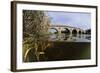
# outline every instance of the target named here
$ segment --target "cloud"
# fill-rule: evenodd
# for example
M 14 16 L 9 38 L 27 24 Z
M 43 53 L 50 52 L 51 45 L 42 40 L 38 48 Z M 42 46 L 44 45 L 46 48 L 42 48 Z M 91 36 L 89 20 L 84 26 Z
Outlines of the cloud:
M 51 19 L 52 24 L 53 24 L 57 25 L 55 24 L 68 25 L 73 27 L 77 27 L 83 29 L 89 29 L 91 26 L 91 14 L 89 13 L 84 13 L 80 12 L 82 13 L 76 12 L 58 12 L 51 11 L 47 12 L 47 13 Z

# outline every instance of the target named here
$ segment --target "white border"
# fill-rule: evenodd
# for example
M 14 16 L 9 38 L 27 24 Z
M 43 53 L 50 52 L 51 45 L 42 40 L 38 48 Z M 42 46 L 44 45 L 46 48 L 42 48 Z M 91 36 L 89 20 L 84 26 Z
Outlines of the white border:
M 44 5 L 36 5 L 32 4 L 34 5 L 29 4 L 31 5 L 27 4 L 17 4 L 17 69 L 30 69 L 34 68 L 32 69 L 41 68 L 48 68 L 57 67 L 61 67 L 76 66 L 90 65 L 94 65 L 96 64 L 95 60 L 96 62 L 95 58 L 96 60 L 95 56 L 96 58 L 96 47 L 95 49 L 96 45 L 96 34 L 95 36 L 96 32 L 96 27 L 95 29 L 96 25 L 96 20 L 95 16 L 96 14 L 96 10 L 93 8 L 89 8 L 69 7 L 65 6 L 67 7 L 54 6 Z M 22 29 L 23 29 L 22 24 L 23 26 L 22 17 L 22 11 L 23 9 L 28 10 L 41 10 L 56 11 L 63 11 L 78 12 L 87 12 L 91 13 L 91 30 L 92 28 L 91 35 L 91 59 L 89 60 L 76 60 L 72 61 L 74 60 L 70 61 L 59 61 L 47 62 L 43 62 L 27 63 L 23 63 L 22 58 L 22 35 L 23 37 L 22 32 L 23 32 Z

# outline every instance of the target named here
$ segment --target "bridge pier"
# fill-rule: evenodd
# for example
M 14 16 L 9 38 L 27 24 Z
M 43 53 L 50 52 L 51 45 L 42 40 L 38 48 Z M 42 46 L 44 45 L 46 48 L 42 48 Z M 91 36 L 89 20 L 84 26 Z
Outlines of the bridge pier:
M 52 25 L 51 28 L 56 30 L 58 33 L 58 35 L 61 35 L 62 31 L 64 31 L 70 35 L 76 34 L 75 35 L 81 34 L 86 32 L 85 31 L 79 28 L 72 27 L 68 26 L 60 25 Z

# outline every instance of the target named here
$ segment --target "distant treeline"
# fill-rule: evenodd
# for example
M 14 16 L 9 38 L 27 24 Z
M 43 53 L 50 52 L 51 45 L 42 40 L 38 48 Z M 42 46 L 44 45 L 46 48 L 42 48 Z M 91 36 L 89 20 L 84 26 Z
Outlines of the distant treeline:
M 86 32 L 86 34 L 91 34 L 91 29 L 87 29 Z

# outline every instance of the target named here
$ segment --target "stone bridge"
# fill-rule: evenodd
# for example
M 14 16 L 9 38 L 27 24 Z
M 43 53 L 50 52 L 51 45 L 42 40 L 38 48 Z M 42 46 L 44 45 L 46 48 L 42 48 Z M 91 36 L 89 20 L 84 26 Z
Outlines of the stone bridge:
M 61 34 L 61 33 L 72 34 L 81 34 L 85 33 L 85 30 L 78 28 L 69 26 L 63 25 L 52 25 L 51 24 L 50 29 L 52 29 L 56 30 L 56 33 Z

